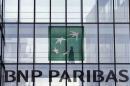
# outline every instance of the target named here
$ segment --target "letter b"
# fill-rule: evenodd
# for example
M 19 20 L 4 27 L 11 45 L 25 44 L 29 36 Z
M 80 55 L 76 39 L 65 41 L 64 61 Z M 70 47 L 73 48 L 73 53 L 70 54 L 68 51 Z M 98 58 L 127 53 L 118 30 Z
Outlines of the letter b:
M 6 70 L 5 73 L 5 82 L 14 82 L 16 79 L 15 75 L 15 71 L 10 70 Z M 11 79 L 9 81 L 9 76 Z M 12 74 L 9 74 L 10 73 Z

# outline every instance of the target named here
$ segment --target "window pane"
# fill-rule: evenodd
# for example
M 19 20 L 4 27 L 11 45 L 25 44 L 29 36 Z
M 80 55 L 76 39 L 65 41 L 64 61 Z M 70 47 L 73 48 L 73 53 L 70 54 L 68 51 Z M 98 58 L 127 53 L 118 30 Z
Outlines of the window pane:
M 116 62 L 121 63 L 129 63 L 130 61 L 130 48 L 129 33 L 129 25 L 127 24 L 116 24 Z
M 51 15 L 52 17 L 52 22 L 65 22 L 65 0 L 54 0 L 50 1 L 52 2 L 51 10 L 52 8 L 51 12 L 52 11 Z
M 80 0 L 68 0 L 67 3 L 67 21 L 70 22 L 81 22 L 81 13 L 80 2 L 81 4 Z M 72 5 L 72 3 L 73 3 L 73 4 Z
M 111 24 L 100 24 L 100 28 L 99 26 L 100 30 L 99 28 L 100 33 L 99 31 L 100 35 L 99 37 L 100 45 L 100 62 L 103 63 L 113 63 L 114 61 L 114 50 L 113 45 L 114 41 L 113 43 L 113 36 L 114 38 L 113 33 L 113 25 Z
M 49 7 L 50 9 L 49 4 L 49 0 L 36 0 L 36 22 L 49 22 L 49 10 L 50 12 Z
M 83 21 L 86 22 L 96 22 L 97 20 L 97 0 L 83 0 Z
M 88 25 L 84 25 L 84 59 L 85 57 L 84 63 L 97 63 L 98 62 L 98 58 L 97 55 L 98 55 L 97 51 L 98 53 L 97 48 L 97 25 L 95 24 L 86 24 Z
M 128 22 L 129 20 L 129 0 L 114 0 L 115 2 L 115 9 L 114 7 L 115 11 L 115 18 L 116 22 Z
M 33 25 L 31 24 L 21 24 L 20 27 L 20 31 L 19 29 L 20 35 L 20 41 L 19 44 L 20 42 L 19 47 L 19 62 L 22 63 L 32 63 L 33 61 Z
M 4 54 L 5 52 L 4 56 L 4 59 L 6 63 L 16 63 L 17 61 L 17 25 L 15 24 L 6 24 L 5 27 L 5 41 L 6 43 L 5 50 Z
M 112 22 L 113 20 L 113 0 L 99 0 L 99 21 L 102 22 Z
M 34 12 L 33 14 L 34 10 L 34 2 L 33 4 L 34 0 L 21 0 L 20 3 L 20 7 L 21 5 L 20 10 L 20 21 L 23 22 L 33 22 L 33 16 Z
M 16 22 L 17 20 L 17 16 L 18 4 L 17 5 L 18 1 L 19 0 L 5 0 L 5 19 L 4 18 L 5 22 Z M 3 1 L 4 1 L 4 0 L 3 0 Z
M 36 63 L 49 63 L 48 56 L 48 52 L 49 50 L 48 51 L 49 45 L 48 40 L 49 42 L 48 37 L 48 25 L 44 25 L 46 24 L 42 25 L 38 24 L 36 26 L 36 37 L 35 35 L 36 39 Z

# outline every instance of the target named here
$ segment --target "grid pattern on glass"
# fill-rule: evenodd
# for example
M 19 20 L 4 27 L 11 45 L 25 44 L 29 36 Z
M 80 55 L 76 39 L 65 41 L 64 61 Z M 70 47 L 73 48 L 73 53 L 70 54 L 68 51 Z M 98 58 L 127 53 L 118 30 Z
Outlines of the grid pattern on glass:
M 98 0 L 99 4 L 99 8 L 98 6 L 99 12 L 99 22 L 105 22 L 109 23 L 110 21 L 112 24 L 113 20 L 113 8 L 115 11 L 115 22 L 119 22 L 121 23 L 126 22 L 124 23 L 129 22 L 129 0 L 103 0 Z M 96 23 L 97 21 L 97 0 L 83 0 L 83 22 L 86 23 L 93 22 L 91 23 Z M 57 22 L 58 23 L 64 23 L 65 21 L 65 0 L 51 0 L 51 18 L 53 23 Z M 49 14 L 50 7 L 49 5 L 50 1 L 48 0 L 36 0 L 36 22 L 39 23 L 49 23 Z M 73 22 L 80 23 L 81 16 L 80 15 L 80 0 L 71 0 L 67 1 L 67 18 L 68 22 L 73 23 Z M 29 1 L 23 0 L 21 0 L 20 5 L 21 9 L 20 10 L 20 22 L 29 22 L 33 23 L 33 17 L 34 19 L 33 12 L 33 0 L 27 0 Z M 5 21 L 8 22 L 17 22 L 18 14 L 18 10 L 17 6 L 18 4 L 18 0 L 11 0 L 13 1 L 8 0 L 4 0 L 5 2 Z M 114 1 L 114 8 L 113 5 L 113 1 Z
M 88 64 L 97 65 L 95 68 L 98 70 L 101 69 L 105 70 L 105 68 L 109 68 L 117 72 L 119 67 L 120 67 L 124 68 L 128 65 L 129 67 L 130 63 L 130 40 L 129 21 L 129 0 L 76 0 L 75 4 L 72 5 L 73 9 L 74 7 L 74 12 L 76 9 L 76 13 L 75 12 L 69 13 L 69 9 L 72 7 L 68 4 L 72 2 L 75 0 L 61 0 L 63 8 L 55 8 L 58 9 L 63 10 L 63 13 L 57 13 L 57 15 L 51 16 L 56 13 L 54 11 L 53 13 L 52 5 L 56 3 L 55 0 L 45 1 L 47 0 L 36 0 L 37 3 L 33 3 L 33 1 L 29 0 L 26 4 L 26 0 L 22 1 L 23 0 L 14 0 L 14 2 L 10 4 L 10 0 L 4 0 L 5 2 L 5 9 L 4 7 L 5 13 L 4 11 L 5 17 L 4 15 L 5 22 L 3 22 L 5 25 L 5 30 L 7 30 L 6 34 L 5 35 L 7 45 L 11 47 L 15 46 L 15 51 L 14 61 L 12 58 L 8 58 L 8 52 L 9 53 L 7 48 L 5 48 L 5 55 L 7 55 L 4 59 L 6 63 L 4 64 L 8 64 L 8 60 L 9 61 L 11 67 L 15 62 L 16 70 L 16 71 L 20 68 L 19 63 L 24 64 L 30 65 L 28 64 L 30 64 L 34 67 L 31 69 L 39 68 L 35 65 L 38 64 L 42 64 L 44 65 L 50 63 L 47 61 L 39 61 L 38 58 L 41 58 L 41 60 L 45 60 L 41 56 L 49 57 L 47 55 L 48 51 L 38 50 L 37 47 L 40 47 L 40 45 L 36 45 L 39 43 L 39 44 L 44 43 L 42 40 L 46 41 L 46 45 L 48 42 L 47 33 L 44 33 L 48 31 L 47 30 L 46 27 L 50 26 L 50 24 L 60 25 L 61 24 L 71 24 L 72 26 L 75 24 L 79 24 L 83 23 L 84 26 L 86 26 L 85 31 L 85 40 L 84 38 L 86 51 L 84 64 Z M 30 46 L 34 48 L 33 51 L 30 49 L 33 55 L 32 57 L 34 57 L 28 62 L 24 63 L 24 61 L 20 61 L 20 52 L 21 53 L 18 49 L 22 49 L 18 46 L 21 41 L 20 37 L 22 37 L 20 34 L 20 30 L 21 28 L 29 24 L 33 24 L 32 25 L 31 29 L 33 30 L 28 33 L 24 32 L 24 36 L 27 36 L 27 39 L 32 39 L 32 41 L 28 40 L 29 42 L 24 44 L 28 44 L 30 48 Z M 37 16 L 41 16 L 40 13 L 44 11 L 43 10 L 39 10 L 42 11 L 38 13 L 38 8 L 37 8 L 40 2 L 43 2 L 47 3 L 45 8 L 44 6 L 43 9 L 47 8 L 44 14 L 44 18 L 40 17 L 39 19 Z M 59 67 L 58 65 L 64 64 L 64 69 L 66 69 L 65 67 L 69 67 L 69 65 L 65 66 L 65 63 L 66 62 L 56 63 L 55 61 L 54 68 L 54 69 Z M 28 10 L 31 9 L 30 12 L 22 12 L 23 7 L 25 2 Z M 103 83 L 87 83 L 87 86 L 95 85 L 100 86 L 105 84 Z M 40 25 L 43 25 L 41 30 L 42 32 L 42 29 L 46 29 L 43 33 L 37 32 L 37 28 L 38 30 Z M 87 3 L 83 3 L 83 14 L 81 17 L 82 12 L 80 8 L 81 6 L 80 1 L 86 2 Z M 117 86 L 121 83 L 112 82 L 114 83 L 108 83 L 107 85 Z M 15 86 L 19 86 L 21 85 L 16 82 L 12 85 Z M 67 82 L 65 81 L 62 85 L 69 86 L 69 83 L 65 84 Z M 76 63 L 75 65 L 82 67 L 80 61 L 80 64 Z M 33 81 L 33 86 L 37 86 L 38 84 L 34 82 Z M 8 44 L 9 41 L 11 44 L 11 41 L 16 43 L 9 45 Z M 44 46 L 42 44 L 41 47 L 46 47 L 43 49 L 47 49 L 48 46 Z M 57 21 L 58 17 L 63 17 L 58 20 Z M 53 85 L 52 83 L 50 84 L 48 83 L 49 86 Z M 77 19 L 73 18 L 73 17 L 77 16 Z M 37 54 L 41 51 L 43 52 L 39 54 Z M 83 86 L 82 82 L 79 84 Z M 67 7 L 63 4 L 67 4 Z M 83 22 L 79 21 L 81 21 L 83 17 Z M 106 57 L 109 60 L 105 60 Z M 94 67 L 90 67 L 91 70 Z M 76 15 L 70 15 L 69 14 L 74 14 Z M 20 28 L 19 25 L 22 24 Z M 33 43 L 30 45 L 31 41 Z M 107 64 L 103 66 L 102 67 L 103 64 Z M 11 27 L 14 25 L 14 28 Z M 124 67 L 123 66 L 124 64 L 126 66 Z M 68 15 L 64 15 L 67 13 Z M 67 22 L 64 20 L 68 20 Z M 29 52 L 29 49 L 25 48 L 28 50 Z M 34 53 L 36 53 L 36 57 L 35 55 Z M 53 64 L 49 64 L 49 66 L 51 65 Z M 118 68 L 118 64 L 120 64 L 119 66 Z M 110 65 L 109 67 L 106 65 Z M 69 1 L 68 3 L 65 2 Z M 75 6 L 76 4 L 76 8 L 74 6 Z M 64 11 L 67 10 L 67 12 Z M 37 25 L 37 27 L 34 26 Z M 23 42 L 25 42 L 24 39 Z M 86 86 L 86 84 L 83 85 Z M 28 2 L 30 1 L 31 3 Z M 10 11 L 12 12 L 7 12 Z M 56 16 L 59 15 L 61 16 Z M 57 19 L 54 18 L 56 17 Z M 12 28 L 13 30 L 10 29 Z M 10 34 L 7 33 L 9 32 Z M 17 35 L 19 34 L 20 36 Z M 130 84 L 125 84 L 128 85 Z

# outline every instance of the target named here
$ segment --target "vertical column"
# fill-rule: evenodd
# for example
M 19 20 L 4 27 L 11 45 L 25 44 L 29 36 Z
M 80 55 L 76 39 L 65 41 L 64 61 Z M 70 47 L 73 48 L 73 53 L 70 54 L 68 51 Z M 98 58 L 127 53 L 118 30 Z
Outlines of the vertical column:
M 66 41 L 65 46 L 65 51 L 67 51 L 67 0 L 65 0 L 65 23 L 66 35 L 66 40 L 65 43 Z M 67 73 L 67 53 L 65 56 L 65 60 L 66 66 L 65 65 L 66 71 Z M 67 86 L 67 76 L 66 78 L 66 84 L 65 82 L 66 86 Z
M 17 68 L 16 66 L 17 70 L 17 76 L 18 74 L 18 70 L 19 62 L 19 29 L 20 25 L 19 27 L 20 19 L 20 0 L 18 0 L 18 11 L 17 24 Z M 18 81 L 16 82 L 16 86 L 18 86 Z M 17 77 L 17 81 L 18 80 L 18 76 Z
M 98 53 L 98 70 L 100 70 L 100 44 L 99 31 L 99 0 L 97 0 L 97 41 L 98 45 L 97 43 L 98 47 L 97 45 Z M 100 82 L 98 82 L 98 86 L 100 86 Z M 98 77 L 98 79 L 99 79 L 99 78 Z
M 115 4 L 114 0 L 113 1 L 113 41 L 114 53 L 114 66 L 115 76 L 116 74 L 116 50 L 115 41 L 116 43 L 115 36 Z M 116 80 L 115 82 L 115 86 L 116 86 Z
M 129 40 L 130 38 L 130 0 L 129 1 Z
M 4 22 L 3 24 L 4 20 L 4 13 L 3 15 L 4 9 L 4 0 L 1 0 L 1 13 L 2 11 L 1 16 L 1 23 L 2 21 L 1 26 L 1 86 L 4 86 L 4 72 L 5 68 L 4 63 L 4 53 L 3 55 L 4 49 Z
M 82 29 L 82 38 L 85 38 L 83 37 L 84 35 L 83 33 L 84 33 L 84 26 L 83 26 L 83 0 L 81 0 L 80 5 L 81 6 L 81 11 L 80 12 L 81 12 L 81 29 Z M 84 67 L 83 61 L 84 59 L 83 59 L 84 58 L 84 55 L 82 55 L 82 71 L 84 71 L 83 67 Z M 82 81 L 82 86 L 84 86 L 84 82 Z M 83 51 L 83 48 L 81 52 L 85 52 Z M 82 77 L 83 79 L 82 80 L 84 80 L 84 77 Z M 84 46 L 82 45 L 82 49 Z M 84 39 L 83 39 L 84 40 Z M 84 42 L 84 41 L 83 42 Z
M 49 18 L 50 16 L 49 21 L 49 34 L 51 34 L 51 0 L 48 1 L 50 1 L 49 5 L 50 9 L 50 12 L 49 15 L 50 13 Z M 50 52 L 49 56 L 50 54 L 49 58 L 50 56 L 49 65 L 49 73 L 51 69 L 51 40 L 48 40 L 50 41 L 49 45 L 50 43 L 49 48 L 50 46 L 49 54 Z M 51 86 L 51 82 L 49 82 L 49 86 Z M 50 37 L 49 38 L 51 39 L 51 35 L 49 35 Z M 49 77 L 50 79 L 50 76 Z
M 3 24 L 2 20 L 3 18 L 2 14 L 0 14 L 1 18 L 0 17 L 1 22 L 0 27 L 1 30 L 0 31 L 1 31 L 0 36 L 1 43 L 0 41 L 1 50 L 0 61 L 0 86 L 1 86 L 3 82 L 2 81 L 2 24 L 3 26 L 2 22 Z M 1 13 L 3 9 L 1 5 L 2 5 L 3 0 L 2 1 L 2 3 L 0 0 L 0 13 Z
M 35 70 L 35 56 L 36 58 L 35 53 L 35 27 L 36 15 L 36 0 L 34 0 L 34 9 L 33 22 L 33 70 Z M 35 86 L 35 79 L 34 77 L 33 86 Z

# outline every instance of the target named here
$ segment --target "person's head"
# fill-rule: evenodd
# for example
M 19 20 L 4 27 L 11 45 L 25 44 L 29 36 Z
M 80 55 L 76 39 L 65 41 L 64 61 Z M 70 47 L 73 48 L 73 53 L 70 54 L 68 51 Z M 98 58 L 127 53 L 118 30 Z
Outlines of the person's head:
M 73 46 L 71 46 L 70 49 L 73 50 Z

